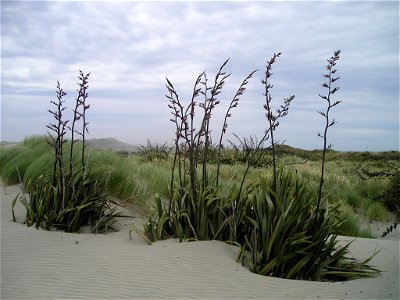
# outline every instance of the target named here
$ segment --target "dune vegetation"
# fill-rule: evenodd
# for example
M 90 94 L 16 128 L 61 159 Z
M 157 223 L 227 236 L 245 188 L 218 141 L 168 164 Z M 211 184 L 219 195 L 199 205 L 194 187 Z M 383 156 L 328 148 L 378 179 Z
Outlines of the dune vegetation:
M 397 170 L 394 164 L 398 163 L 399 152 L 366 153 L 356 152 L 339 152 L 331 150 L 331 153 L 335 155 L 335 159 L 327 162 L 325 183 L 327 192 L 326 199 L 333 203 L 340 202 L 346 211 L 350 210 L 352 215 L 372 221 L 393 221 L 395 210 L 385 206 L 387 195 L 395 192 L 395 177 Z M 90 162 L 93 175 L 99 178 L 108 173 L 107 193 L 122 199 L 130 199 L 150 212 L 155 193 L 159 193 L 163 199 L 169 197 L 170 170 L 172 162 L 172 153 L 166 158 L 157 157 L 155 149 L 148 150 L 154 152 L 148 155 L 140 152 L 133 152 L 126 156 L 110 150 L 100 150 L 92 149 Z M 33 136 L 27 138 L 19 144 L 12 147 L 0 147 L 0 173 L 3 181 L 9 184 L 19 184 L 19 171 L 25 184 L 36 179 L 51 167 L 53 158 L 50 148 L 45 142 L 46 136 Z M 285 146 L 286 149 L 290 149 L 290 153 L 278 150 L 278 162 L 285 166 L 286 170 L 292 170 L 308 182 L 310 190 L 316 190 L 316 181 L 319 177 L 319 166 L 318 155 L 313 156 L 314 151 L 308 151 Z M 235 162 L 236 150 L 232 148 L 224 148 L 222 155 L 229 164 L 223 164 L 220 168 L 220 180 L 226 185 L 240 182 L 240 175 L 245 171 L 245 166 L 241 160 L 241 152 Z M 258 177 L 262 175 L 268 178 L 272 175 L 269 164 L 270 154 L 266 151 L 263 155 L 265 162 L 261 167 L 250 167 L 245 183 L 255 182 Z M 215 172 L 215 165 L 210 162 L 209 167 L 211 172 Z M 361 233 L 351 234 L 351 236 L 366 236 Z M 71 143 L 67 140 L 66 147 Z M 304 159 L 305 152 L 308 158 Z M 350 211 L 345 214 L 350 216 Z
M 391 221 L 395 219 L 396 210 L 395 201 L 390 201 L 396 195 L 398 200 L 399 180 L 398 169 L 394 164 L 398 163 L 399 152 L 384 152 L 378 153 L 362 152 L 339 152 L 331 150 L 336 159 L 326 162 L 326 177 L 325 182 L 326 200 L 332 203 L 340 203 L 340 215 L 349 221 L 342 225 L 343 234 L 356 237 L 372 237 L 370 231 L 361 229 L 360 224 L 361 218 L 370 221 Z M 158 158 L 155 154 L 156 149 L 148 150 L 154 152 L 149 155 L 138 152 L 133 152 L 126 156 L 110 150 L 100 150 L 92 149 L 90 162 L 92 174 L 96 179 L 108 175 L 106 192 L 116 198 L 125 199 L 141 207 L 150 216 L 154 208 L 154 196 L 157 192 L 166 201 L 169 197 L 169 186 L 171 174 L 172 154 L 165 158 Z M 28 182 L 32 182 L 51 168 L 53 160 L 53 156 L 44 136 L 30 136 L 19 144 L 11 147 L 0 147 L 0 175 L 3 181 L 8 184 L 20 184 L 19 173 L 25 186 Z M 318 155 L 312 156 L 317 151 L 308 151 L 285 146 L 286 149 L 290 149 L 290 153 L 278 150 L 278 163 L 283 165 L 286 170 L 292 170 L 307 183 L 309 189 L 316 191 L 319 168 Z M 220 180 L 223 186 L 228 187 L 234 184 L 238 185 L 246 167 L 241 161 L 240 153 L 235 163 L 236 150 L 232 148 L 224 148 L 221 155 L 231 162 L 220 166 Z M 266 151 L 263 155 L 266 162 L 262 167 L 250 167 L 245 183 L 250 184 L 256 182 L 259 177 L 271 178 L 271 170 L 269 165 L 270 154 Z M 209 168 L 212 175 L 216 170 L 215 165 L 210 163 Z M 66 147 L 71 143 L 67 140 Z M 308 158 L 304 159 L 305 152 Z M 79 154 L 77 149 L 75 155 Z
M 341 227 L 346 223 L 346 219 L 340 219 L 340 202 L 332 203 L 327 199 L 326 188 L 326 174 L 327 154 L 332 146 L 328 142 L 328 129 L 336 123 L 330 114 L 332 109 L 342 102 L 334 99 L 334 95 L 339 89 L 335 83 L 338 79 L 335 67 L 341 51 L 336 51 L 327 61 L 324 87 L 327 93 L 318 95 L 328 104 L 326 110 L 319 113 L 324 117 L 325 123 L 322 134 L 317 133 L 323 140 L 322 157 L 314 190 L 297 171 L 289 170 L 278 159 L 277 152 L 279 144 L 275 132 L 283 118 L 288 115 L 291 103 L 296 98 L 292 94 L 277 105 L 272 100 L 271 91 L 273 87 L 271 83 L 272 67 L 281 54 L 275 54 L 267 62 L 263 81 L 265 102 L 263 106 L 267 122 L 264 136 L 260 140 L 255 137 L 242 138 L 238 137 L 239 145 L 233 146 L 235 150 L 242 150 L 244 165 L 244 170 L 239 176 L 239 181 L 233 182 L 228 186 L 224 185 L 220 179 L 220 173 L 224 148 L 222 141 L 228 127 L 228 120 L 238 106 L 241 96 L 246 90 L 246 86 L 256 71 L 251 72 L 243 81 L 234 95 L 226 112 L 223 125 L 215 146 L 212 142 L 211 132 L 215 130 L 212 125 L 212 116 L 219 103 L 218 97 L 229 75 L 224 69 L 228 61 L 224 61 L 210 86 L 205 72 L 201 73 L 195 81 L 190 102 L 186 105 L 182 102 L 172 83 L 167 79 L 167 98 L 176 129 L 174 152 L 170 184 L 170 197 L 167 206 L 160 196 L 156 194 L 156 210 L 153 216 L 145 226 L 145 233 L 150 242 L 177 236 L 181 240 L 219 240 L 235 244 L 240 248 L 238 259 L 252 271 L 258 274 L 293 279 L 332 280 L 344 280 L 354 278 L 375 276 L 379 271 L 367 264 L 374 254 L 364 261 L 357 261 L 349 257 L 348 248 L 351 243 L 343 246 L 337 245 L 337 238 L 342 232 Z M 269 177 L 262 174 L 252 182 L 246 184 L 250 168 L 259 167 L 261 161 L 267 162 L 264 149 L 268 149 L 270 160 Z M 209 159 L 214 156 L 215 172 L 210 171 Z M 196 117 L 201 123 L 195 127 Z
M 89 225 L 95 230 L 111 228 L 119 214 L 113 212 L 116 204 L 129 203 L 140 206 L 148 220 L 144 227 L 145 238 L 149 243 L 172 237 L 182 240 L 220 240 L 237 245 L 239 249 L 238 259 L 253 272 L 264 275 L 296 279 L 329 280 L 342 280 L 376 275 L 378 271 L 367 264 L 374 254 L 366 261 L 356 261 L 348 256 L 348 245 L 339 246 L 336 239 L 339 234 L 357 237 L 373 237 L 370 231 L 360 224 L 366 221 L 393 221 L 399 214 L 399 152 L 374 153 L 340 152 L 332 150 L 328 142 L 328 129 L 335 124 L 331 110 L 341 102 L 332 99 L 339 88 L 334 86 L 337 80 L 335 67 L 341 51 L 336 51 L 327 63 L 323 86 L 327 93 L 319 96 L 327 103 L 326 110 L 320 113 L 326 122 L 321 135 L 323 146 L 321 151 L 306 151 L 279 144 L 275 130 L 288 114 L 294 95 L 290 95 L 277 105 L 272 100 L 271 70 L 280 53 L 276 54 L 267 62 L 263 84 L 265 102 L 266 128 L 264 137 L 237 137 L 238 143 L 223 144 L 229 121 L 255 71 L 246 77 L 233 96 L 225 116 L 224 123 L 217 136 L 217 144 L 211 143 L 212 115 L 219 103 L 218 97 L 229 75 L 225 71 L 228 60 L 222 65 L 210 87 L 205 72 L 201 73 L 195 81 L 192 98 L 187 106 L 181 103 L 173 84 L 167 79 L 167 97 L 176 129 L 174 146 L 152 145 L 150 141 L 136 152 L 126 153 L 92 149 L 86 143 L 87 121 L 84 113 L 90 106 L 86 103 L 89 74 L 80 73 L 80 88 L 71 124 L 63 116 L 65 95 L 58 83 L 57 101 L 51 102 L 57 108 L 51 112 L 56 122 L 46 125 L 50 132 L 45 136 L 34 136 L 13 147 L 0 147 L 0 177 L 8 184 L 22 183 L 24 190 L 30 197 L 21 199 L 27 209 L 26 224 L 48 228 L 55 227 L 68 231 L 77 231 L 82 226 Z M 200 117 L 200 127 L 195 128 L 195 115 Z

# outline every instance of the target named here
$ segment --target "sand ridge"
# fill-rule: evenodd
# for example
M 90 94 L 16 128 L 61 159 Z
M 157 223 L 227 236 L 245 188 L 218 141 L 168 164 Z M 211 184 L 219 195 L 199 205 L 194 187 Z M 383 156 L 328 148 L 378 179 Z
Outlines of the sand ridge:
M 25 212 L 21 202 L 16 206 L 17 223 L 12 222 L 11 209 L 11 201 L 20 190 L 18 186 L 1 186 L 1 299 L 226 299 L 230 298 L 239 299 L 399 299 L 399 241 L 356 238 L 351 247 L 352 254 L 359 259 L 365 258 L 376 249 L 382 250 L 370 263 L 383 271 L 379 277 L 334 283 L 289 280 L 261 276 L 252 273 L 235 260 L 237 253 L 236 247 L 217 241 L 186 242 L 180 243 L 176 240 L 169 240 L 147 245 L 139 235 L 133 232 L 131 240 L 128 233 L 129 222 L 124 219 L 125 225 L 120 232 L 105 234 L 75 234 L 30 228 L 22 224 Z M 343 244 L 353 238 L 340 237 Z

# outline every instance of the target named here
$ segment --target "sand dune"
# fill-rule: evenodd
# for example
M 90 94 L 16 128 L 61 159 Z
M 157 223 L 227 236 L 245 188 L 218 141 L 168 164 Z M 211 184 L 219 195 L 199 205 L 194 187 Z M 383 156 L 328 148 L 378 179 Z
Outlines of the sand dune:
M 140 146 L 136 146 L 125 143 L 118 140 L 114 138 L 108 137 L 110 138 L 99 138 L 97 139 L 95 138 L 87 140 L 88 145 L 94 149 L 108 150 L 117 151 L 124 151 L 128 152 L 139 151 L 137 150 L 141 147 Z
M 188 299 L 192 298 L 215 299 L 280 299 L 399 299 L 399 241 L 366 239 L 357 238 L 351 247 L 352 253 L 357 258 L 365 258 L 378 248 L 382 251 L 370 262 L 383 271 L 381 275 L 375 278 L 332 283 L 299 281 L 265 277 L 254 274 L 234 261 L 238 250 L 234 247 L 217 241 L 179 243 L 175 240 L 162 241 L 149 246 L 135 233 L 130 241 L 128 233 L 129 222 L 125 218 L 121 231 L 107 234 L 71 234 L 55 231 L 50 232 L 27 227 L 23 225 L 24 209 L 20 203 L 17 204 L 17 224 L 11 221 L 11 201 L 19 191 L 18 186 L 3 187 L 1 189 L 1 299 L 170 299 Z M 344 243 L 352 238 L 341 237 Z

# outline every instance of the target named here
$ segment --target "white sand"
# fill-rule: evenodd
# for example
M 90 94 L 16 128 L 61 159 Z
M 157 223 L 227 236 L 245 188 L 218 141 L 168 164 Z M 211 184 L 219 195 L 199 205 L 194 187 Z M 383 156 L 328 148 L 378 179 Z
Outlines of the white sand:
M 237 248 L 218 241 L 179 243 L 175 240 L 162 241 L 149 246 L 135 233 L 130 241 L 126 225 L 120 232 L 103 235 L 83 234 L 70 234 L 62 232 L 50 232 L 27 227 L 21 223 L 25 213 L 21 203 L 17 204 L 17 223 L 12 223 L 11 210 L 11 201 L 19 191 L 18 186 L 1 187 L 1 299 L 169 299 L 188 299 L 192 298 L 215 299 L 235 298 L 240 299 L 276 299 L 281 298 L 304 299 L 399 299 L 399 241 L 367 239 L 356 239 L 351 248 L 353 255 L 357 258 L 364 258 L 372 254 L 376 248 L 382 251 L 370 262 L 384 272 L 376 278 L 355 280 L 346 282 L 330 283 L 287 280 L 256 275 L 235 261 Z M 344 243 L 352 238 L 342 237 Z

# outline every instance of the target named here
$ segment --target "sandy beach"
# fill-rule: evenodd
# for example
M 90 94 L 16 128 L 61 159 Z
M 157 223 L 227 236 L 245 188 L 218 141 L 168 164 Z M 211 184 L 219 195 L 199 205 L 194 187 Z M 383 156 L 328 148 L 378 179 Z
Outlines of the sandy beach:
M 93 234 L 81 233 L 73 234 L 56 231 L 37 230 L 33 227 L 28 227 L 23 224 L 25 210 L 21 203 L 17 202 L 16 209 L 17 222 L 12 222 L 11 202 L 20 191 L 19 186 L 7 186 L 1 185 L 1 299 L 201 299 L 225 299 L 229 298 L 242 299 L 399 299 L 399 240 L 368 239 L 356 238 L 350 248 L 353 256 L 359 259 L 365 258 L 380 248 L 379 254 L 372 259 L 371 264 L 383 271 L 378 277 L 335 283 L 287 280 L 256 275 L 235 261 L 237 251 L 236 247 L 217 241 L 188 242 L 180 243 L 176 240 L 169 240 L 147 245 L 139 235 L 134 232 L 129 240 L 129 228 L 134 219 L 122 219 L 120 232 L 104 234 Z M 344 243 L 354 239 L 347 237 L 340 237 L 340 241 Z

